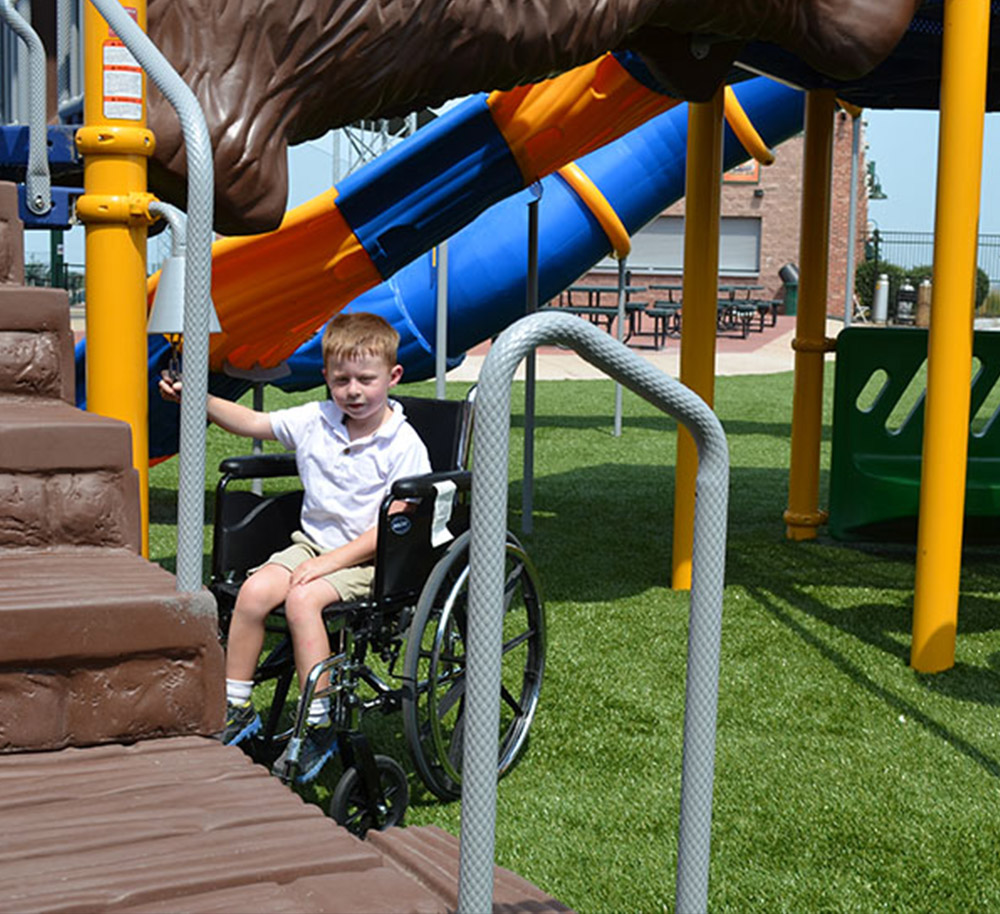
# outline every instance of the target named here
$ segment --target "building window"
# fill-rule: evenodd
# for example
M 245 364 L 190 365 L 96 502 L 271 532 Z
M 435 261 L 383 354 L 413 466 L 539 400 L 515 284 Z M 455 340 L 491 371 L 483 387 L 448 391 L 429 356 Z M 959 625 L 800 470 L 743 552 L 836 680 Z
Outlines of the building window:
M 681 273 L 683 269 L 684 239 L 684 219 L 679 216 L 659 216 L 632 236 L 632 248 L 628 260 L 629 269 L 640 272 L 647 271 L 671 273 Z M 720 221 L 720 236 L 719 269 L 720 275 L 758 275 L 760 267 L 761 219 L 752 217 L 722 217 Z M 615 261 L 609 256 L 596 265 L 598 269 L 615 268 Z

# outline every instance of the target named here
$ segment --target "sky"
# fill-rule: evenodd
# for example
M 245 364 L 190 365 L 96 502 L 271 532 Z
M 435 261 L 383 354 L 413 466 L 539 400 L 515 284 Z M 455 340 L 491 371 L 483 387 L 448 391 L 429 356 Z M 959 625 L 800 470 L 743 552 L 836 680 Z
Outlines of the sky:
M 869 110 L 862 115 L 867 123 L 867 160 L 876 162 L 876 173 L 887 199 L 869 201 L 869 217 L 882 231 L 933 231 L 935 209 L 938 142 L 938 112 Z M 980 233 L 1000 233 L 1000 113 L 986 116 L 984 135 L 984 158 L 980 218 Z
M 869 220 L 883 231 L 932 231 L 934 222 L 938 125 L 937 112 L 869 110 L 863 114 L 866 123 L 867 159 L 876 163 L 876 173 L 887 199 L 870 201 Z M 329 188 L 334 173 L 333 142 L 329 135 L 290 150 L 289 209 Z M 1000 114 L 990 114 L 986 119 L 984 138 L 984 161 L 980 224 L 982 233 L 1000 233 L 1000 168 L 993 163 L 1000 162 Z M 49 246 L 47 233 L 28 232 L 26 241 L 27 257 L 47 261 Z M 65 258 L 68 263 L 83 263 L 83 229 L 79 227 L 67 234 Z M 150 260 L 160 260 L 169 250 L 168 233 L 164 232 L 150 253 Z

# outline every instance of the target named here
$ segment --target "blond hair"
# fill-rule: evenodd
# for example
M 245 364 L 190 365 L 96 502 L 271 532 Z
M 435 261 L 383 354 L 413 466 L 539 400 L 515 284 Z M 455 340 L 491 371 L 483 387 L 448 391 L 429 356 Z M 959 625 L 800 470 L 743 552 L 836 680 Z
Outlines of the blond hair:
M 396 364 L 399 335 L 395 329 L 380 316 L 363 311 L 345 314 L 339 314 L 328 323 L 322 339 L 322 353 L 324 366 L 332 360 L 340 361 L 365 357 L 370 357 L 383 361 L 390 369 Z

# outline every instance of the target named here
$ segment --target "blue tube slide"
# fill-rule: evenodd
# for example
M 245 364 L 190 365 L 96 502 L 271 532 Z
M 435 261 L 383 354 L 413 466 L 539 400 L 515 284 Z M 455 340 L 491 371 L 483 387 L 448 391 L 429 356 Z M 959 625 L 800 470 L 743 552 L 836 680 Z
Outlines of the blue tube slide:
M 524 313 L 527 277 L 527 204 L 533 197 L 527 189 L 491 207 L 449 240 L 448 319 L 450 365 L 458 364 L 467 350 L 501 331 Z M 632 235 L 684 194 L 687 129 L 687 105 L 679 105 L 578 161 Z M 557 173 L 542 179 L 543 194 L 539 207 L 539 300 L 544 302 L 554 297 L 609 253 L 609 241 L 592 213 Z M 434 373 L 436 278 L 430 252 L 409 263 L 385 282 L 358 297 L 344 311 L 369 311 L 383 316 L 400 333 L 400 359 L 408 381 L 429 377 Z M 762 77 L 733 86 L 739 101 L 767 145 L 773 147 L 802 130 L 805 94 Z M 289 358 L 290 375 L 273 383 L 287 390 L 305 390 L 321 384 L 321 331 Z M 727 125 L 724 140 L 724 169 L 746 160 L 747 153 Z
M 523 190 L 489 208 L 449 239 L 449 365 L 457 365 L 467 350 L 499 332 L 524 313 L 527 278 L 527 204 L 532 198 L 530 190 Z M 679 105 L 578 161 L 620 217 L 631 235 L 684 194 L 687 123 L 687 105 Z M 593 214 L 557 174 L 542 179 L 543 196 L 539 208 L 539 300 L 545 302 L 559 293 L 609 253 L 610 244 Z M 430 253 L 416 258 L 378 286 L 358 297 L 345 310 L 381 314 L 400 334 L 399 358 L 409 381 L 433 376 L 436 279 Z M 766 144 L 773 147 L 802 130 L 804 94 L 764 78 L 755 78 L 734 86 L 735 93 Z M 156 392 L 157 378 L 169 359 L 169 349 L 162 337 L 149 337 L 148 358 L 150 385 L 150 457 L 156 460 L 177 452 L 179 408 L 162 400 Z M 322 384 L 321 330 L 288 359 L 289 375 L 272 383 L 287 390 L 307 390 Z M 235 400 L 249 388 L 249 381 L 212 373 L 208 387 L 213 394 Z M 746 161 L 747 153 L 727 126 L 724 143 L 724 168 Z M 85 396 L 83 340 L 77 347 L 77 400 Z M 387 272 L 400 265 L 396 254 L 379 267 Z M 456 131 L 463 130 L 464 118 L 451 120 Z M 508 168 L 502 167 L 505 185 L 511 183 Z M 407 248 L 414 239 L 400 239 Z

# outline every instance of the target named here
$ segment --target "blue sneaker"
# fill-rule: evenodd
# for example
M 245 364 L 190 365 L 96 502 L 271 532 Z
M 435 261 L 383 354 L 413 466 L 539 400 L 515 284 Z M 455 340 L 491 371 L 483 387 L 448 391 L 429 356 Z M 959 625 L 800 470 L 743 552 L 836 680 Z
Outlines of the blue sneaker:
M 225 727 L 218 739 L 225 745 L 238 745 L 256 734 L 262 728 L 262 721 L 250 701 L 240 705 L 227 704 Z
M 315 779 L 337 751 L 336 729 L 331 720 L 322 724 L 306 727 L 299 753 L 297 783 L 307 783 Z M 272 766 L 272 772 L 287 780 L 287 768 L 290 743 Z

